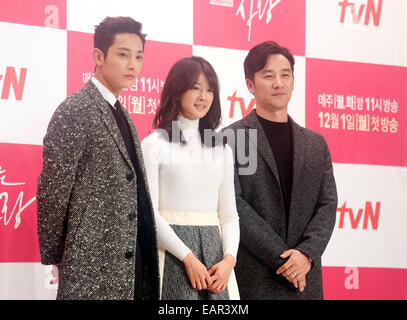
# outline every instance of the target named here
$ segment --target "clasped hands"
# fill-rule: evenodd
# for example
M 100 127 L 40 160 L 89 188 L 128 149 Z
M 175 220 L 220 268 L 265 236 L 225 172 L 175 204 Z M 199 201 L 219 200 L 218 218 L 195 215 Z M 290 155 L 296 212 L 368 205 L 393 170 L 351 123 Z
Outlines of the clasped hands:
M 276 273 L 280 274 L 284 277 L 297 288 L 302 293 L 306 285 L 306 275 L 311 268 L 311 262 L 306 255 L 299 251 L 295 249 L 291 249 L 281 253 L 280 257 L 284 259 L 290 257 L 281 267 L 277 269 Z
M 215 293 L 219 293 L 225 290 L 231 273 L 236 263 L 235 259 L 231 254 L 226 254 L 222 260 L 213 266 L 208 270 L 206 268 L 198 258 L 191 252 L 183 259 L 183 262 L 191 284 L 193 288 L 198 290 L 207 289 Z

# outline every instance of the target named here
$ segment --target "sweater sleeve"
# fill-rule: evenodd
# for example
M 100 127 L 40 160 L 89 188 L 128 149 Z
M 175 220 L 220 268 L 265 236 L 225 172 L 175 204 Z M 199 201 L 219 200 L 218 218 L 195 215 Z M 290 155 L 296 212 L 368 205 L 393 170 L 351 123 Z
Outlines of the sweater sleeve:
M 174 231 L 164 218 L 159 214 L 159 186 L 161 161 L 160 152 L 165 152 L 169 150 L 165 147 L 164 142 L 160 141 L 160 137 L 154 133 L 144 139 L 141 144 L 150 192 L 152 202 L 156 221 L 158 242 L 168 251 L 182 261 L 191 251 L 176 234 Z
M 234 171 L 233 154 L 229 145 L 226 145 L 224 149 L 224 175 L 219 189 L 218 208 L 218 212 L 222 234 L 223 255 L 230 254 L 236 259 L 240 239 L 239 218 L 236 207 L 235 191 L 234 186 Z

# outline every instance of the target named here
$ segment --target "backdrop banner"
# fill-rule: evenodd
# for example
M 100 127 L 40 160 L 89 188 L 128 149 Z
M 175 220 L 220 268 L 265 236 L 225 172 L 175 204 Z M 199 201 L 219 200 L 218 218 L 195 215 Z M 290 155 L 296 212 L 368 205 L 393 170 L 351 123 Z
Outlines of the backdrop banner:
M 42 168 L 43 139 L 53 112 L 66 97 L 82 87 L 93 76 L 94 66 L 92 56 L 94 27 L 107 16 L 130 16 L 143 24 L 143 32 L 147 34 L 143 68 L 135 84 L 122 92 L 120 99 L 130 114 L 142 139 L 150 133 L 165 79 L 171 66 L 182 57 L 194 55 L 202 56 L 214 66 L 219 78 L 222 109 L 222 127 L 242 118 L 255 108 L 255 101 L 246 88 L 243 67 L 243 61 L 249 49 L 260 42 L 273 40 L 289 48 L 295 57 L 295 87 L 288 111 L 296 122 L 323 135 L 331 151 L 339 197 L 335 230 L 322 258 L 325 299 L 407 299 L 407 102 L 407 1 L 401 0 L 125 0 L 105 1 L 83 0 L 1 0 L 0 5 L 0 219 L 0 299 L 55 299 L 57 287 L 50 284 L 52 266 L 41 266 L 37 234 L 36 205 L 37 180 Z

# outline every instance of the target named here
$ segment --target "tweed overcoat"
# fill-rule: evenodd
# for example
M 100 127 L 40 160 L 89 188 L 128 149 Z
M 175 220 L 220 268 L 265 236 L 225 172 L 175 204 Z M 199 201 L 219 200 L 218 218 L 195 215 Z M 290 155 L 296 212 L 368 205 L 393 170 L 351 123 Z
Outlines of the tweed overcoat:
M 147 248 L 144 259 L 143 299 L 158 299 L 159 291 L 158 254 L 155 222 L 149 193 L 138 135 L 131 118 L 121 105 L 123 111 L 131 129 L 139 166 L 136 171 L 132 164 L 110 106 L 90 80 L 84 87 L 65 99 L 53 114 L 43 141 L 43 168 L 38 180 L 37 197 L 37 213 L 39 245 L 42 265 L 61 264 L 57 299 L 133 299 L 135 287 L 135 264 L 138 223 L 144 232 L 142 236 Z M 142 211 L 143 219 L 139 219 L 138 210 Z
M 321 257 L 331 236 L 335 224 L 337 204 L 337 194 L 330 154 L 326 141 L 321 135 L 298 125 L 289 116 L 293 137 L 293 175 L 291 201 L 287 226 L 284 208 L 284 203 L 276 164 L 271 147 L 254 110 L 249 115 L 225 129 L 232 129 L 236 137 L 238 129 L 244 130 L 244 149 L 247 156 L 251 147 L 257 165 L 255 172 L 249 175 L 239 174 L 239 168 L 243 168 L 245 164 L 240 163 L 235 151 L 235 184 L 237 207 L 240 220 L 240 243 L 235 271 L 240 293 L 242 299 L 323 299 Z M 287 259 L 280 258 L 280 254 L 289 249 L 297 249 L 313 259 L 313 266 L 306 276 L 306 289 L 301 293 L 281 275 L 277 275 L 276 271 Z M 257 141 L 249 136 L 249 129 L 256 129 Z

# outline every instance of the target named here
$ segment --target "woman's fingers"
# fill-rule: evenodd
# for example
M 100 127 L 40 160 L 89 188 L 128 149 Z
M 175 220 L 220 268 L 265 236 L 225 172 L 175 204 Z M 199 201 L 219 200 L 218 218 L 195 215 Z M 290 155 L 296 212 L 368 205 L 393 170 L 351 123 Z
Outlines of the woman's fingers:
M 206 268 L 191 252 L 183 261 L 185 265 L 186 269 L 192 288 L 199 290 L 208 289 L 215 293 L 219 293 L 225 290 L 226 288 L 231 269 L 233 268 L 227 259 L 213 266 L 208 270 Z
M 219 293 L 224 291 L 226 287 L 226 284 L 219 281 L 217 281 L 213 286 L 211 291 L 215 293 Z
M 217 270 L 217 266 L 215 265 L 213 266 L 208 270 L 208 274 L 211 276 L 215 274 Z
M 205 289 L 207 289 L 207 283 L 208 279 L 210 279 L 209 275 L 205 269 L 204 275 L 203 273 L 203 277 L 201 277 L 202 288 Z

